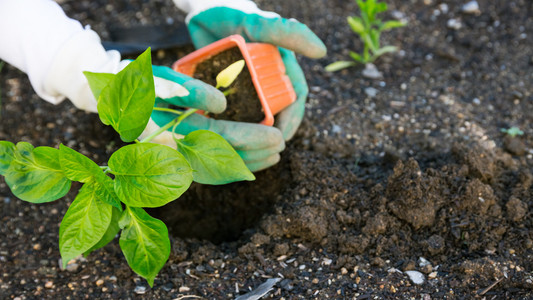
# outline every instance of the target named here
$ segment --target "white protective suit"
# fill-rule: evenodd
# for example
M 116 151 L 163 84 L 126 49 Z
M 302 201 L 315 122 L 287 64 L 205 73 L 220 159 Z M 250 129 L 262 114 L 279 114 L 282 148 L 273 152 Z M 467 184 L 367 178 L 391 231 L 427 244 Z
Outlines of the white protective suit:
M 79 21 L 68 18 L 58 4 L 51 0 L 0 0 L 0 58 L 28 74 L 32 86 L 39 96 L 50 103 L 57 104 L 68 97 L 78 108 L 96 113 L 96 101 L 91 92 L 83 71 L 116 73 L 122 69 L 126 63 L 121 61 L 120 54 L 116 51 L 106 51 L 101 44 L 99 36 L 89 28 L 83 28 Z M 204 10 L 217 5 L 223 5 L 228 7 L 237 6 L 242 10 L 253 11 L 259 11 L 253 2 L 246 0 L 174 0 L 175 4 L 188 15 L 187 19 Z M 160 78 L 156 78 L 156 95 L 162 94 L 167 95 L 177 90 L 177 97 L 180 90 Z

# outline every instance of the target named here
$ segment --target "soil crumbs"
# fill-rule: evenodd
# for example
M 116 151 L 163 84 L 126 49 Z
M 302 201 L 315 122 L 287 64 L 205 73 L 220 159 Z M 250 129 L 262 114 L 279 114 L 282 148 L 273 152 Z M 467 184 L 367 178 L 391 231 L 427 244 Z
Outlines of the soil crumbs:
M 283 162 L 278 167 L 287 184 L 274 183 L 280 191 L 265 190 L 268 179 L 242 188 L 246 196 L 255 191 L 268 202 L 253 213 L 253 221 L 233 222 L 223 215 L 200 221 L 207 215 L 218 214 L 207 199 L 192 210 L 200 219 L 187 219 L 190 224 L 211 229 L 188 236 L 174 231 L 171 257 L 151 288 L 129 269 L 116 241 L 86 258 L 77 258 L 64 270 L 59 269 L 58 228 L 74 193 L 50 204 L 33 205 L 13 198 L 4 182 L 0 180 L 0 299 L 231 299 L 253 290 L 271 278 L 280 278 L 265 299 L 533 299 L 533 221 L 532 217 L 533 193 L 533 71 L 533 2 L 525 0 L 501 1 L 478 0 L 480 13 L 464 13 L 461 8 L 468 1 L 390 0 L 388 18 L 408 19 L 409 26 L 383 34 L 383 43 L 400 46 L 400 52 L 383 57 L 375 63 L 384 76 L 381 80 L 362 77 L 362 67 L 329 74 L 322 69 L 326 64 L 349 57 L 349 50 L 363 49 L 359 40 L 351 32 L 344 19 L 357 12 L 354 1 L 256 1 L 260 7 L 304 22 L 328 44 L 329 56 L 321 60 L 299 59 L 311 89 L 304 123 L 283 154 Z M 81 112 L 66 102 L 55 107 L 37 98 L 24 74 L 7 65 L 0 71 L 1 107 L 0 139 L 52 146 L 63 143 L 104 164 L 121 142 L 111 129 L 100 124 L 97 115 Z M 182 22 L 184 17 L 168 0 L 140 1 L 66 1 L 60 1 L 67 14 L 94 28 L 105 40 L 107 23 L 134 25 L 164 22 Z M 157 52 L 154 63 L 168 66 L 193 48 Z M 246 205 L 237 202 L 239 193 L 231 194 L 226 214 L 237 220 L 246 216 Z M 510 138 L 500 130 L 514 126 L 524 130 L 524 135 Z M 221 232 L 211 228 L 231 223 Z

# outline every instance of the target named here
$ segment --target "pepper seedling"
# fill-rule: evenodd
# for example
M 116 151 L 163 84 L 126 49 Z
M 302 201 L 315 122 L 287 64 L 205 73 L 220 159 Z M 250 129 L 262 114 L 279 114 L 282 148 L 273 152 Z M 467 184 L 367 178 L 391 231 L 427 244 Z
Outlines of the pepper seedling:
M 54 201 L 64 196 L 69 192 L 73 180 L 83 184 L 62 220 L 59 231 L 59 246 L 63 267 L 71 260 L 82 254 L 86 256 L 109 243 L 120 233 L 119 245 L 131 269 L 147 280 L 151 287 L 154 283 L 154 279 L 169 258 L 170 242 L 166 225 L 145 212 L 144 208 L 160 207 L 180 197 L 189 187 L 193 181 L 205 184 L 223 184 L 236 181 L 255 179 L 235 150 L 218 134 L 204 130 L 197 130 L 180 139 L 176 138 L 177 149 L 162 145 L 149 143 L 156 135 L 178 124 L 195 110 L 177 112 L 176 118 L 157 132 L 142 140 L 137 140 L 148 122 L 154 106 L 155 93 L 150 48 L 117 74 L 84 72 L 88 80 L 93 93 L 98 100 L 98 113 L 102 122 L 113 127 L 123 141 L 135 143 L 124 146 L 113 153 L 106 165 L 100 166 L 84 155 L 62 144 L 58 148 L 46 147 L 35 147 L 26 142 L 14 143 L 0 140 L 0 172 L 13 194 L 22 200 L 33 203 L 44 203 Z
M 507 134 L 508 135 L 513 138 L 517 136 L 520 136 L 524 134 L 524 132 L 517 127 L 510 127 L 512 128 L 504 129 L 506 128 L 501 128 L 500 131 Z
M 219 89 L 223 88 L 227 88 L 236 80 L 238 76 L 242 71 L 245 65 L 245 60 L 240 60 L 233 63 L 219 73 L 216 78 L 216 88 Z M 223 91 L 224 96 L 227 96 L 236 92 L 236 89 L 232 88 Z
M 355 61 L 337 61 L 325 67 L 325 71 L 333 72 L 337 71 L 362 63 L 362 64 L 371 63 L 381 56 L 387 53 L 397 52 L 397 47 L 393 46 L 381 46 L 380 41 L 381 33 L 392 29 L 405 26 L 405 22 L 393 20 L 384 22 L 376 16 L 379 14 L 388 10 L 386 2 L 376 2 L 376 0 L 355 0 L 361 12 L 361 17 L 351 16 L 346 19 L 352 31 L 358 35 L 364 45 L 363 53 L 360 54 L 350 50 L 350 56 Z

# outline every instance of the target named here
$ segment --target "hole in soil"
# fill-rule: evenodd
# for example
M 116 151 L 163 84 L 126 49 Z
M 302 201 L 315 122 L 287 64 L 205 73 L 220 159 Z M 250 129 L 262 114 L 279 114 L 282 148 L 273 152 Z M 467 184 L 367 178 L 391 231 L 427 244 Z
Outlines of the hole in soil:
M 257 180 L 250 182 L 238 182 L 220 186 L 204 185 L 193 183 L 188 191 L 178 199 L 160 208 L 151 211 L 155 217 L 160 218 L 168 227 L 171 235 L 182 238 L 195 238 L 208 240 L 216 244 L 237 240 L 245 230 L 255 226 L 263 215 L 272 209 L 274 203 L 278 200 L 285 190 L 291 183 L 290 169 L 288 159 L 283 159 L 280 163 L 264 171 L 255 174 Z

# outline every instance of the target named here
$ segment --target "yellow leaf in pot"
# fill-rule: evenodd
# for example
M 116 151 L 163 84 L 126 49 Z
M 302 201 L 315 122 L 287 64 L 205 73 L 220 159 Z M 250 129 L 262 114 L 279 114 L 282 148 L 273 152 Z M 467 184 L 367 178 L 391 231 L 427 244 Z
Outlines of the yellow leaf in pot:
M 216 78 L 217 85 L 216 86 L 217 89 L 222 88 L 226 88 L 234 82 L 237 77 L 241 72 L 244 68 L 245 62 L 244 60 L 239 60 L 226 68 L 219 73 Z

